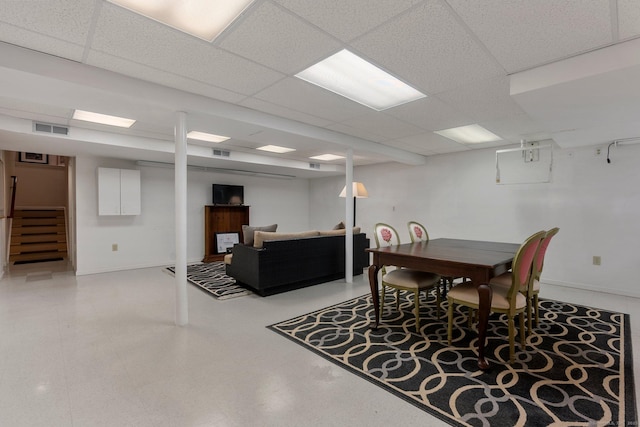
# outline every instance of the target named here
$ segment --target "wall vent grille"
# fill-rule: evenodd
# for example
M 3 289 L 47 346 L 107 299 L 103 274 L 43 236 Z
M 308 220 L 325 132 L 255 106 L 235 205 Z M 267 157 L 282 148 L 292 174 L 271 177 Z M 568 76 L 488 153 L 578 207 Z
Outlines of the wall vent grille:
M 309 167 L 312 169 L 314 169 L 319 170 L 320 168 L 320 164 L 318 163 L 309 163 Z
M 68 135 L 69 129 L 68 127 L 59 125 L 36 122 L 33 122 L 33 131 L 35 132 L 55 134 L 62 135 Z
M 230 151 L 227 150 L 213 149 L 213 154 L 214 156 L 225 157 L 230 157 Z

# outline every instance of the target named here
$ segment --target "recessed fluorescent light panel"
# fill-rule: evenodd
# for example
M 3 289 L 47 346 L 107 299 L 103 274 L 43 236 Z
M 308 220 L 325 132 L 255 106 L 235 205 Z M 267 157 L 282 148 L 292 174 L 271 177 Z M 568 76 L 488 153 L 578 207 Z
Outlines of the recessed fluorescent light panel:
M 225 141 L 231 138 L 228 137 L 203 132 L 195 131 L 191 131 L 187 133 L 187 138 L 190 139 L 218 143 Z
M 136 120 L 113 116 L 103 114 L 80 110 L 75 110 L 73 115 L 73 119 L 91 122 L 101 124 L 120 127 L 129 128 L 134 124 Z
M 324 154 L 322 155 L 321 155 L 310 157 L 310 159 L 325 161 L 329 161 L 341 159 L 344 159 L 344 156 L 335 155 L 331 154 Z
M 163 0 L 109 0 L 110 2 L 152 19 L 186 33 L 202 39 L 206 41 L 211 42 L 235 20 L 239 17 L 242 13 L 254 0 L 183 0 L 179 1 Z
M 296 77 L 345 97 L 375 110 L 380 111 L 425 97 L 426 95 L 407 85 L 388 73 L 347 50 L 343 50 L 298 73 Z
M 295 149 L 289 148 L 273 145 L 264 145 L 266 146 L 258 147 L 257 150 L 259 150 L 266 151 L 276 153 L 287 153 L 289 152 L 296 151 Z
M 470 125 L 436 131 L 435 133 L 461 143 L 481 143 L 501 140 L 503 139 L 484 128 L 476 124 Z

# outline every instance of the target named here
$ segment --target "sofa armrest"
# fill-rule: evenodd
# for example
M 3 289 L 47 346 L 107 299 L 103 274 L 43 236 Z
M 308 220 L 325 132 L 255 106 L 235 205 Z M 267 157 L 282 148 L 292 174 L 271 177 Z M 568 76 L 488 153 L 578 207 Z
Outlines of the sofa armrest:
M 235 244 L 232 250 L 233 257 L 232 257 L 231 264 L 226 265 L 226 274 L 236 279 L 237 281 L 245 283 L 250 283 L 257 278 L 259 274 L 260 256 L 264 249 L 241 244 Z

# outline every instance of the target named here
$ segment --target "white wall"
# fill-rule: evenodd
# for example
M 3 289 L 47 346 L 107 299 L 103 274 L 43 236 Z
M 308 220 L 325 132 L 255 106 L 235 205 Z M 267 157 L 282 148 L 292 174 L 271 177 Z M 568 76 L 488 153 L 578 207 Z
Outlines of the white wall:
M 174 170 L 154 167 L 141 167 L 130 161 L 92 157 L 77 157 L 76 161 L 77 227 L 77 275 L 172 264 L 175 260 L 174 204 Z M 204 255 L 204 205 L 212 203 L 212 183 L 245 185 L 245 203 L 250 205 L 250 223 L 254 225 L 279 224 L 278 231 L 298 231 L 309 229 L 309 217 L 308 180 L 285 180 L 213 173 L 188 171 L 188 218 L 187 257 L 190 262 L 201 261 Z M 137 216 L 97 216 L 97 167 L 136 169 L 141 170 L 142 214 Z M 118 244 L 118 252 L 112 252 L 112 244 Z
M 546 282 L 640 297 L 636 279 L 640 274 L 640 255 L 636 248 L 640 227 L 640 144 L 612 148 L 612 164 L 606 164 L 606 147 L 602 154 L 596 156 L 596 149 L 555 150 L 552 183 L 542 184 L 495 185 L 495 150 L 489 149 L 429 157 L 426 165 L 413 167 L 396 163 L 355 168 L 353 180 L 363 182 L 369 191 L 369 199 L 357 199 L 357 222 L 369 236 L 374 246 L 372 231 L 375 222 L 386 222 L 394 226 L 407 243 L 409 239 L 406 223 L 412 219 L 423 223 L 428 229 L 431 238 L 444 237 L 512 242 L 520 242 L 538 230 L 557 226 L 561 229 L 548 250 L 542 280 Z M 344 184 L 343 178 L 327 178 L 310 181 L 310 222 L 312 229 L 331 226 L 337 218 L 344 218 L 344 200 L 337 197 Z M 594 254 L 602 257 L 602 266 L 591 265 Z

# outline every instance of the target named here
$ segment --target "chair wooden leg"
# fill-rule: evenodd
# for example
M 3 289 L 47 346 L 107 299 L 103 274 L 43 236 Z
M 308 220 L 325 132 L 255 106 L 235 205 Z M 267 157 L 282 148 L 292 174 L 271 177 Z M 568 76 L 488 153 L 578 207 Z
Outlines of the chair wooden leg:
M 537 293 L 533 295 L 533 303 L 535 315 L 535 321 L 534 323 L 536 327 L 538 327 L 539 321 L 539 306 L 538 295 Z
M 398 289 L 396 289 L 395 301 L 396 307 L 396 311 L 400 310 L 399 309 L 400 294 L 400 290 Z
M 532 306 L 531 304 L 532 302 L 530 298 L 527 298 L 526 310 L 527 324 L 527 336 L 531 335 L 532 331 L 532 318 L 533 314 L 532 310 Z
M 420 333 L 420 303 L 419 290 L 415 290 L 417 291 L 414 291 L 414 299 L 415 307 L 414 312 L 415 310 L 416 326 L 416 331 Z
M 468 308 L 468 328 L 471 329 L 473 325 L 474 321 L 475 314 L 473 308 L 469 307 Z
M 386 287 L 383 285 L 381 288 L 380 310 L 380 312 L 379 317 L 382 318 L 384 306 L 385 298 L 385 291 Z
M 454 302 L 450 299 L 448 299 L 448 333 L 447 331 L 448 337 L 448 345 L 450 346 L 452 342 L 452 333 L 453 313 L 453 308 Z
M 515 325 L 514 318 L 510 316 L 508 318 L 509 344 L 509 363 L 512 365 L 515 359 L 514 357 L 515 347 Z
M 440 290 L 438 286 L 436 286 L 436 315 L 439 320 L 440 316 L 440 312 L 441 298 Z
M 525 348 L 525 337 L 526 333 L 525 328 L 524 313 L 519 313 L 520 327 L 520 332 L 519 330 L 521 348 L 524 350 Z

